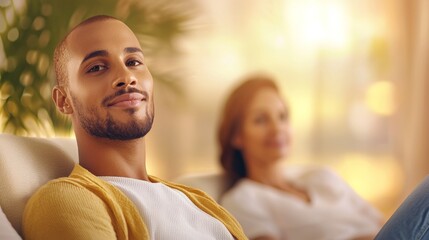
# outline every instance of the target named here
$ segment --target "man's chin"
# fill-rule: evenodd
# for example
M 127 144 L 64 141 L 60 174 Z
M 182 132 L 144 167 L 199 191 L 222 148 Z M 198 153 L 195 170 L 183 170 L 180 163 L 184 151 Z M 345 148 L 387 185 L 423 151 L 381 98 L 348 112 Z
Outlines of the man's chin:
M 140 134 L 142 135 L 110 135 L 103 138 L 106 139 L 114 141 L 131 141 L 140 139 L 144 137 L 146 135 Z
M 149 132 L 151 128 L 151 123 L 150 126 L 144 125 L 137 126 L 134 124 L 131 124 L 117 128 L 114 128 L 108 129 L 106 136 L 110 139 L 113 140 L 124 140 L 122 141 L 129 140 L 133 140 L 137 139 L 142 138 Z

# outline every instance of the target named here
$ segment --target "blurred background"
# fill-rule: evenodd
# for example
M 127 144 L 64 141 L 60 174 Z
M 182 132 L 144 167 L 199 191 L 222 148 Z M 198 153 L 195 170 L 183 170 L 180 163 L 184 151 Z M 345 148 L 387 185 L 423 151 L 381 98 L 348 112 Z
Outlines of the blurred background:
M 245 75 L 262 72 L 273 76 L 278 82 L 290 106 L 294 136 L 292 155 L 284 161 L 290 164 L 328 165 L 334 169 L 363 197 L 389 216 L 403 199 L 429 172 L 429 53 L 429 1 L 419 0 L 186 0 L 179 1 L 123 0 L 64 1 L 45 0 L 0 0 L 0 132 L 26 136 L 51 137 L 73 137 L 69 120 L 56 112 L 50 97 L 50 92 L 54 79 L 52 68 L 52 54 L 56 44 L 70 28 L 86 18 L 98 14 L 108 14 L 120 18 L 133 29 L 141 42 L 155 81 L 156 118 L 152 131 L 148 135 L 148 167 L 150 173 L 167 179 L 194 173 L 209 173 L 221 171 L 217 158 L 216 129 L 221 108 L 229 92 Z

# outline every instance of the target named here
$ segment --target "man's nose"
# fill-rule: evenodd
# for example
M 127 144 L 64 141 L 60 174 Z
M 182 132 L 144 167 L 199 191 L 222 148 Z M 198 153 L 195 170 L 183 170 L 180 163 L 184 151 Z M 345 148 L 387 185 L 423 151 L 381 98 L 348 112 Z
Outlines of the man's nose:
M 130 85 L 132 86 L 137 84 L 137 79 L 135 75 L 127 68 L 125 67 L 121 67 L 123 68 L 118 69 L 116 78 L 115 79 L 112 83 L 112 88 L 124 88 Z

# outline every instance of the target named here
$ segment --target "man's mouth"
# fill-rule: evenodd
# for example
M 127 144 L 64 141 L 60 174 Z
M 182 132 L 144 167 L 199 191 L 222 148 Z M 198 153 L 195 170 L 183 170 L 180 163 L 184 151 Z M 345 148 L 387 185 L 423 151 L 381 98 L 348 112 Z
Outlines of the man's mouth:
M 118 107 L 135 107 L 139 105 L 142 101 L 146 101 L 146 96 L 140 93 L 134 92 L 130 93 L 126 93 L 118 96 L 112 99 L 107 105 L 109 107 L 113 107 L 111 106 Z

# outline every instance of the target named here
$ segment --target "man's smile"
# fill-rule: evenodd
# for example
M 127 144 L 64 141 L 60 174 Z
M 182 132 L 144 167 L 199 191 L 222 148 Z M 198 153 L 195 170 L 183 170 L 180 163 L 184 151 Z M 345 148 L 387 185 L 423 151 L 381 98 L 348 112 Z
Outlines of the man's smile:
M 133 92 L 131 93 L 126 93 L 118 96 L 112 99 L 107 105 L 109 107 L 123 107 L 127 108 L 132 107 L 136 107 L 140 105 L 143 101 L 146 101 L 146 97 L 145 95 L 140 93 Z

